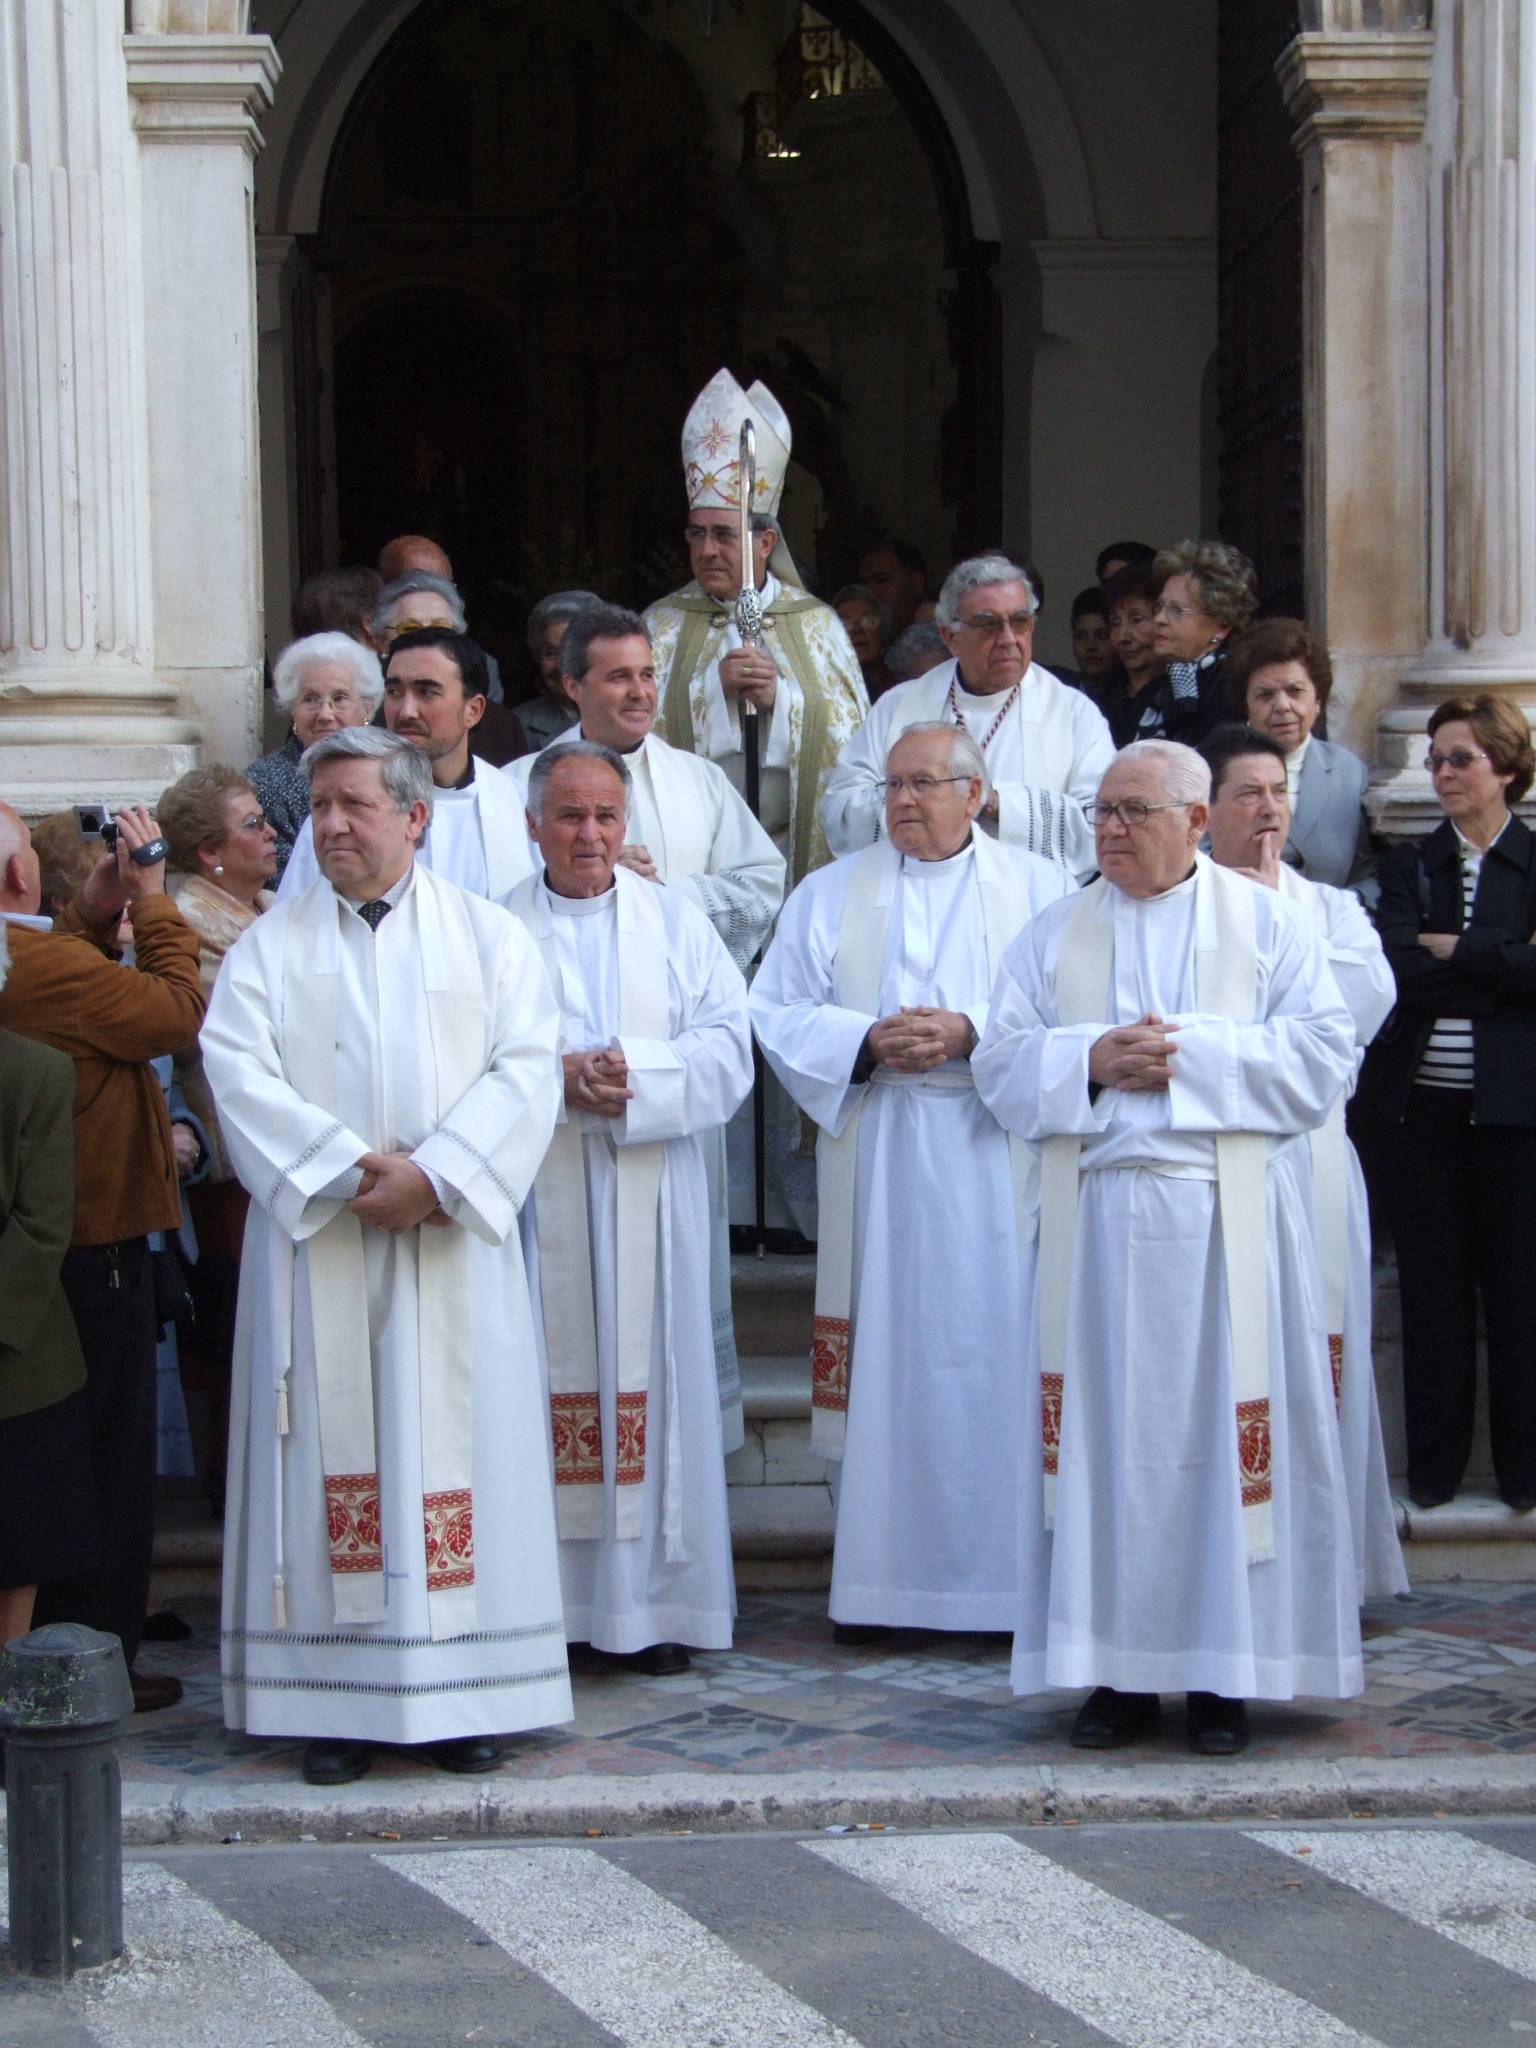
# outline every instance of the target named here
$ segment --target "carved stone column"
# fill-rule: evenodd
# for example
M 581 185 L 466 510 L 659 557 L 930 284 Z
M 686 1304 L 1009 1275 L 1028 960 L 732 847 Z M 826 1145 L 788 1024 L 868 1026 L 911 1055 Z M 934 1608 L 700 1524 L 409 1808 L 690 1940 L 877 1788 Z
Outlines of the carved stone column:
M 1398 701 L 1380 720 L 1378 752 L 1381 775 L 1368 800 L 1383 829 L 1394 836 L 1425 831 L 1441 817 L 1422 768 L 1424 724 L 1433 704 L 1451 694 L 1495 688 L 1536 706 L 1536 0 L 1462 0 L 1441 9 L 1426 128 L 1429 378 L 1426 635 L 1423 651 L 1407 670 Z
M 34 817 L 82 798 L 150 797 L 195 760 L 196 727 L 178 716 L 176 689 L 155 671 L 149 553 L 150 499 L 140 255 L 139 183 L 121 48 L 121 12 L 106 4 L 60 6 L 57 0 L 13 0 L 0 41 L 0 794 Z
M 270 105 L 280 65 L 270 38 L 239 33 L 245 10 L 233 0 L 136 0 L 133 32 L 123 42 L 140 157 L 154 593 L 157 667 L 202 729 L 204 758 L 240 767 L 260 752 L 263 615 L 256 272 L 252 225 L 252 167 L 262 141 L 255 118 Z M 142 32 L 160 22 L 194 32 Z
M 1307 617 L 1329 639 L 1335 671 L 1330 736 L 1370 756 L 1379 713 L 1395 700 L 1399 677 L 1423 647 L 1424 199 L 1422 133 L 1435 37 L 1426 27 L 1426 0 L 1312 0 L 1303 11 L 1303 33 L 1286 49 L 1277 66 L 1303 166 L 1303 326 L 1305 574 Z

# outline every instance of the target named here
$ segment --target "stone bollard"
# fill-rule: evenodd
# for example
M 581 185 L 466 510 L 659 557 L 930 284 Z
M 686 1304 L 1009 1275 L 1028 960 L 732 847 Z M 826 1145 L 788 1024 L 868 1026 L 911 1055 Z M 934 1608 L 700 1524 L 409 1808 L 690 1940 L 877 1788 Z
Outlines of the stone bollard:
M 13 1968 L 36 1977 L 67 1978 L 76 1968 L 100 1965 L 122 1954 L 121 1791 L 118 1746 L 134 1702 L 119 1637 L 67 1622 L 40 1627 L 0 1650 L 0 1732 L 5 1744 L 10 1943 Z

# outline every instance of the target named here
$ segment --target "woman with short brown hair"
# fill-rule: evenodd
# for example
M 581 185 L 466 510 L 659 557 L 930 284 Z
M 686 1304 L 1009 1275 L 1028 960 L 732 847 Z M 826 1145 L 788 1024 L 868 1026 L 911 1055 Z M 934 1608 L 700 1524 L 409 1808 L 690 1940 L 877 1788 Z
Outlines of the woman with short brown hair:
M 1532 786 L 1536 757 L 1524 709 L 1500 695 L 1442 702 L 1430 719 L 1427 767 L 1445 820 L 1422 844 L 1398 846 L 1381 862 L 1378 925 L 1397 983 L 1397 1007 L 1366 1056 L 1353 1108 L 1376 1190 L 1396 1242 L 1402 1305 L 1409 1492 L 1426 1510 L 1452 1499 L 1464 1473 L 1473 1434 L 1478 1297 L 1486 1324 L 1491 1451 L 1501 1496 L 1517 1512 L 1536 1507 L 1536 1322 L 1529 1313 L 1529 1277 L 1536 1241 L 1536 838 L 1509 810 Z

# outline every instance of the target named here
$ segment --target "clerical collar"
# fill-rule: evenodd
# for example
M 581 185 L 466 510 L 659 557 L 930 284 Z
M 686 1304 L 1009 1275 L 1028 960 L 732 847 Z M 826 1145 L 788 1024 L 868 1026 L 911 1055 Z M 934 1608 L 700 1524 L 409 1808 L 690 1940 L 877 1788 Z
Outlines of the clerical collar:
M 467 790 L 473 787 L 476 778 L 475 769 L 475 757 L 471 755 L 463 775 L 448 788 L 437 790 L 438 796 L 446 796 L 453 793 Z
M 585 733 L 584 729 L 578 725 L 574 733 L 561 736 L 568 744 L 578 740 L 591 744 L 604 745 L 624 759 L 643 750 L 648 734 L 627 747 L 616 747 L 605 741 L 593 742 Z M 558 740 L 551 744 L 559 744 Z
M 758 592 L 764 611 L 771 605 L 779 593 L 780 585 L 770 568 L 765 574 L 764 581 Z M 734 612 L 737 600 L 734 596 L 728 599 L 714 598 L 713 602 L 722 610 Z
M 380 898 L 371 900 L 384 903 L 391 909 L 397 906 L 410 887 L 415 875 L 415 864 L 414 859 L 402 876 Z M 365 905 L 361 900 L 351 899 L 337 889 L 336 894 L 340 903 L 365 922 L 371 922 L 364 914 Z
M 902 875 L 922 879 L 940 879 L 951 875 L 974 858 L 974 838 L 968 838 L 966 842 L 956 853 L 939 860 L 924 860 L 916 856 L 902 855 Z
M 617 884 L 611 883 L 608 889 L 595 897 L 575 898 L 562 895 L 551 889 L 546 873 L 542 878 L 544 894 L 552 910 L 559 915 L 574 917 L 588 917 L 602 914 L 617 902 Z
M 1197 863 L 1182 880 L 1168 889 L 1153 896 L 1131 900 L 1150 905 L 1162 904 L 1172 901 L 1183 892 L 1191 891 L 1195 884 L 1199 872 Z

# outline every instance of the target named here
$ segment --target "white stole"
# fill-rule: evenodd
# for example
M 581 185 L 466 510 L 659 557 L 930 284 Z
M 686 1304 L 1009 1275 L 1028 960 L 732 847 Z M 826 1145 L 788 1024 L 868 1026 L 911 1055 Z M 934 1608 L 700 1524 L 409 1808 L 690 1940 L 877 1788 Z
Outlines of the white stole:
M 836 1138 L 823 1129 L 817 1143 L 819 1224 L 812 1352 L 812 1444 L 823 1457 L 840 1460 L 844 1452 L 849 1385 L 858 1134 L 867 1091 Z M 838 1006 L 878 1019 L 887 928 L 902 856 L 883 839 L 855 856 L 842 915 L 834 971 Z M 973 830 L 972 841 L 986 937 L 989 988 L 995 982 L 1002 956 L 1030 915 L 1026 885 L 1011 857 L 981 833 Z M 1024 1200 L 1032 1158 L 1023 1141 L 1009 1137 L 1016 1220 L 1022 1234 Z
M 558 1532 L 561 1538 L 602 1538 L 605 1526 L 597 1338 L 582 1120 L 577 1114 L 560 1121 L 535 1181 L 541 1304 L 549 1378 Z M 616 1344 L 617 1384 L 615 1533 L 621 1541 L 641 1538 L 647 1445 L 647 1402 L 653 1330 L 661 1184 L 667 1146 L 657 1143 L 615 1147 L 617 1186 Z M 670 1036 L 666 932 L 656 885 L 615 870 L 620 1034 L 662 1040 Z M 564 988 L 552 917 L 540 877 L 521 886 L 509 906 L 535 938 L 558 1000 Z M 668 1458 L 665 1515 L 670 1552 L 680 1541 L 680 1474 Z
M 1235 1403 L 1235 1433 L 1247 1557 L 1250 1564 L 1274 1558 L 1269 1418 L 1267 1140 L 1261 1133 L 1223 1133 L 1215 1136 L 1218 1197 L 1225 1271 Z M 1046 1524 L 1053 1524 L 1080 1182 L 1081 1137 L 1067 1133 L 1046 1139 L 1042 1149 L 1038 1298 Z M 1251 1023 L 1257 999 L 1256 911 L 1253 884 L 1202 859 L 1197 866 L 1195 919 L 1197 1004 L 1201 1012 Z M 1063 929 L 1056 973 L 1056 1005 L 1060 1026 L 1095 1022 L 1108 1018 L 1114 954 L 1114 922 L 1100 917 L 1110 885 L 1102 878 L 1081 894 Z
M 1076 735 L 1067 688 L 1032 664 L 1021 681 L 1019 700 L 1007 716 L 1018 723 L 1024 775 L 1031 786 L 1062 793 L 1070 789 L 1076 756 Z M 919 693 L 896 692 L 892 700 L 895 713 L 886 734 L 886 756 L 909 725 L 937 720 L 950 720 L 950 683 L 964 690 L 957 662 L 944 665 L 933 674 L 944 681 L 938 706 L 918 700 Z M 1007 692 L 995 699 L 1000 709 Z
M 662 843 L 647 846 L 663 881 L 682 880 L 690 875 L 710 873 L 713 838 L 701 799 L 701 784 L 704 779 L 698 757 L 670 747 L 658 734 L 651 733 L 636 754 L 628 757 L 632 767 L 643 763 L 643 771 L 649 775 Z
M 386 1589 L 362 1223 L 344 1207 L 306 1242 L 335 1620 L 338 1625 L 372 1625 L 385 1619 Z M 430 1630 L 434 1640 L 470 1632 L 476 1627 L 472 1494 L 472 1376 L 460 1325 L 470 1286 L 468 1239 L 462 1225 L 420 1226 L 402 1244 L 416 1246 L 423 1521 Z M 474 930 L 460 892 L 417 865 L 412 893 L 436 1069 L 439 1124 L 486 1070 L 487 1016 Z M 350 916 L 329 887 L 307 891 L 291 914 L 284 951 L 281 1053 L 285 1078 L 307 1101 L 335 1113 L 340 917 Z M 289 1404 L 279 1379 L 277 1426 L 286 1435 Z M 281 1566 L 277 1584 L 277 1626 L 286 1626 Z
M 1346 1118 L 1347 1089 L 1335 1099 L 1324 1125 L 1310 1134 L 1314 1210 L 1330 1364 L 1336 1407 L 1341 1399 L 1345 1308 L 1349 1261 L 1349 1162 Z M 1330 939 L 1326 901 L 1321 891 L 1287 868 L 1281 868 L 1281 893 L 1307 912 L 1325 949 Z

